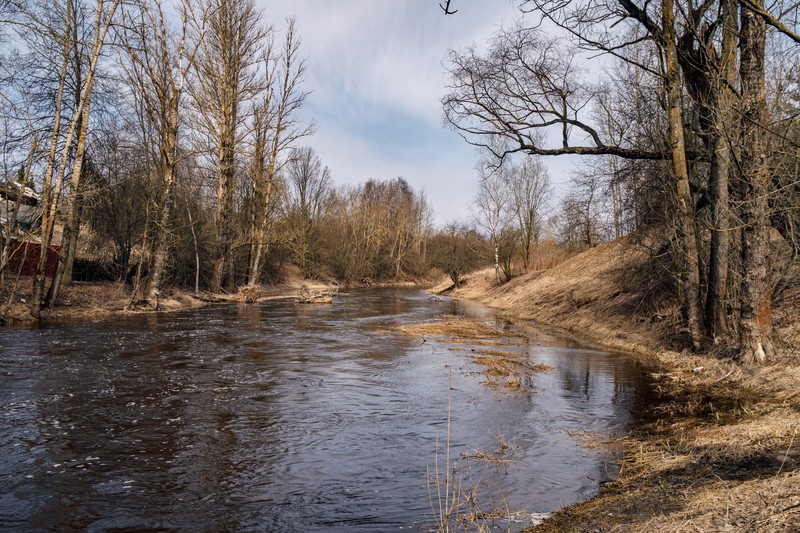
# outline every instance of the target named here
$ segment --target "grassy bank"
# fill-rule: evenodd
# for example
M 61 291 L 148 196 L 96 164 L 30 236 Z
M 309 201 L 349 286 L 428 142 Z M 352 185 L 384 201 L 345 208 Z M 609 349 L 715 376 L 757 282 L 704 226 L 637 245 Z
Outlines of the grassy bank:
M 696 354 L 681 350 L 685 339 L 678 308 L 665 289 L 648 281 L 649 264 L 646 256 L 623 240 L 598 246 L 550 270 L 528 274 L 496 287 L 492 270 L 469 275 L 466 285 L 455 290 L 444 285 L 434 289 L 452 296 L 479 301 L 512 317 L 554 326 L 601 345 L 635 354 L 656 364 L 655 383 L 664 400 L 653 414 L 651 421 L 618 441 L 624 451 L 619 477 L 606 484 L 598 497 L 560 511 L 535 531 L 800 531 L 800 328 L 798 320 L 799 287 L 790 287 L 773 311 L 780 354 L 763 367 L 747 368 L 732 360 L 723 348 L 712 353 Z

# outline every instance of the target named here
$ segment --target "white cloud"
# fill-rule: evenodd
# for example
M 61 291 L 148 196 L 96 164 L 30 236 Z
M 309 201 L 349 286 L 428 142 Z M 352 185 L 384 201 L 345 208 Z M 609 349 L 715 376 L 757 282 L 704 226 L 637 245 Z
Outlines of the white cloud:
M 436 213 L 438 222 L 466 216 L 475 190 L 474 151 L 454 132 L 444 130 L 440 102 L 445 90 L 442 62 L 448 50 L 483 43 L 503 24 L 510 23 L 520 15 L 513 1 L 457 0 L 458 14 L 445 17 L 435 0 L 380 1 L 374 0 L 261 0 L 266 20 L 280 30 L 285 27 L 284 18 L 296 15 L 298 30 L 303 40 L 302 52 L 309 57 L 306 89 L 313 91 L 305 112 L 318 123 L 318 132 L 305 142 L 316 148 L 325 164 L 330 165 L 336 183 L 354 183 L 369 178 L 388 179 L 403 175 L 414 187 L 425 189 Z

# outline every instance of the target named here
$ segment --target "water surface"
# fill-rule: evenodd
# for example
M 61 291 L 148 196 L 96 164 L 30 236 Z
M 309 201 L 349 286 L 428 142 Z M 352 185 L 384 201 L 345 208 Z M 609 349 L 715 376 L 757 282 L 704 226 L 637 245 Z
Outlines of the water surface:
M 394 326 L 432 320 L 445 314 L 464 314 L 507 327 L 485 309 L 455 301 L 434 302 L 417 290 L 383 289 L 340 294 L 331 305 L 298 305 L 288 302 L 216 308 L 99 321 L 0 329 L 0 529 L 14 531 L 358 531 L 425 530 L 434 523 L 428 489 L 437 461 L 443 470 L 449 387 L 451 398 L 451 458 L 497 448 L 501 435 L 511 446 L 501 463 L 458 461 L 465 487 L 477 484 L 483 508 L 503 507 L 519 513 L 511 529 L 527 525 L 529 513 L 547 512 L 592 496 L 611 470 L 612 451 L 584 446 L 585 437 L 606 437 L 626 431 L 651 396 L 644 371 L 625 356 L 584 348 L 572 341 L 538 332 L 520 346 L 532 361 L 553 365 L 554 372 L 536 375 L 521 394 L 486 388 L 480 369 L 469 360 L 472 347 L 399 334 Z

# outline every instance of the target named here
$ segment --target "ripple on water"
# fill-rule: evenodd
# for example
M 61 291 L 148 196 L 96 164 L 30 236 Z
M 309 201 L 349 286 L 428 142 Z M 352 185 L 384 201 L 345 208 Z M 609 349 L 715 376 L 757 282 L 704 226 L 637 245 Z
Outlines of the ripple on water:
M 501 502 L 524 516 L 549 511 L 591 495 L 608 472 L 608 452 L 580 445 L 586 434 L 608 435 L 625 429 L 633 421 L 632 409 L 648 399 L 642 371 L 623 357 L 587 349 L 544 334 L 509 348 L 554 367 L 552 372 L 534 376 L 525 395 L 486 389 L 466 347 L 391 333 L 394 325 L 425 321 L 456 312 L 496 323 L 486 310 L 456 302 L 429 302 L 423 292 L 391 290 L 341 292 L 330 306 L 298 306 L 287 301 L 247 308 L 225 307 L 143 317 L 128 317 L 90 324 L 0 329 L 0 472 L 0 530 L 83 530 L 378 531 L 421 527 L 432 522 L 427 485 L 438 463 L 442 471 L 447 433 L 448 388 L 452 399 L 450 427 L 451 459 L 497 448 L 500 435 L 511 444 L 506 463 L 459 462 L 466 483 L 482 481 L 485 504 Z

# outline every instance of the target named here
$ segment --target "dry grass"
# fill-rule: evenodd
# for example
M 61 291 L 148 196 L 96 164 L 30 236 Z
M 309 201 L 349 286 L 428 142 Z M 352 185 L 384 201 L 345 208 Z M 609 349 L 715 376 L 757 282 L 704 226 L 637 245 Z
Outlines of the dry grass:
M 645 261 L 644 250 L 631 248 L 625 239 L 615 242 L 602 244 L 564 262 L 554 269 L 543 271 L 534 271 L 518 277 L 499 287 L 494 283 L 493 270 L 489 269 L 469 274 L 466 285 L 454 291 L 446 292 L 451 296 L 480 301 L 488 306 L 508 313 L 517 318 L 555 326 L 580 336 L 601 339 L 604 346 L 619 350 L 643 353 L 651 352 L 654 337 L 660 347 L 671 349 L 675 340 L 680 338 L 678 310 L 673 302 L 633 284 L 631 272 L 637 272 Z M 449 287 L 444 283 L 431 290 L 442 291 Z
M 780 351 L 768 366 L 746 368 L 718 354 L 691 354 L 681 349 L 685 339 L 677 306 L 662 289 L 643 281 L 649 268 L 645 254 L 624 239 L 592 248 L 549 271 L 529 273 L 497 288 L 489 270 L 469 275 L 467 284 L 449 295 L 476 300 L 511 316 L 563 329 L 605 347 L 634 353 L 658 369 L 653 376 L 662 401 L 650 414 L 650 420 L 623 439 L 613 442 L 623 450 L 619 477 L 606 485 L 598 497 L 558 512 L 536 531 L 800 531 L 800 363 L 800 280 L 789 286 L 773 313 Z M 497 360 L 514 360 L 495 353 Z M 589 436 L 588 446 L 597 443 Z
M 399 326 L 398 330 L 406 334 L 427 337 L 446 337 L 450 340 L 459 341 L 478 341 L 474 344 L 486 341 L 495 342 L 499 339 L 508 337 L 513 338 L 521 338 L 521 334 L 500 330 L 478 321 L 454 315 L 450 315 L 439 321 L 419 324 Z
M 515 352 L 499 350 L 480 349 L 472 351 L 477 354 L 487 356 L 493 358 L 507 359 L 514 360 L 522 360 L 527 359 L 528 355 L 526 352 L 517 351 Z
M 542 373 L 552 371 L 552 366 L 540 363 L 534 363 L 526 360 L 510 359 L 500 356 L 493 356 L 483 355 L 470 358 L 474 363 L 483 366 L 487 368 L 486 373 L 489 376 L 495 378 L 501 378 L 510 380 L 515 379 L 518 381 L 523 377 L 533 373 Z
M 74 282 L 62 286 L 58 303 L 54 311 L 42 310 L 42 317 L 46 320 L 57 320 L 69 318 L 99 318 L 123 312 L 130 298 L 130 290 L 128 286 L 117 283 L 101 282 Z M 30 314 L 30 296 L 32 292 L 32 279 L 28 277 L 21 277 L 15 285 L 8 277 L 0 287 L 0 308 L 4 309 L 10 298 L 11 305 L 7 309 L 5 317 L 8 323 L 27 323 L 36 321 Z
M 564 430 L 564 432 L 571 437 L 575 437 L 579 440 L 580 445 L 588 449 L 596 449 L 601 448 L 606 449 L 612 449 L 620 447 L 624 441 L 624 439 L 618 438 L 609 438 L 607 434 L 584 431 L 579 431 L 568 429 Z
M 499 445 L 496 450 L 488 451 L 476 451 L 471 454 L 462 451 L 458 456 L 462 459 L 469 459 L 493 463 L 506 463 L 510 461 L 505 457 L 512 447 L 502 435 L 498 437 Z
M 446 343 L 501 348 L 523 346 L 527 344 L 526 337 L 520 333 L 498 329 L 478 321 L 458 316 L 449 316 L 440 321 L 420 324 L 400 326 L 399 331 L 411 335 L 442 338 Z M 535 373 L 549 372 L 553 369 L 548 365 L 534 363 L 528 360 L 528 351 L 511 351 L 499 349 L 473 349 L 469 350 L 472 362 L 486 369 L 482 372 L 487 378 L 486 385 L 492 388 L 497 388 L 509 391 L 521 391 L 531 387 L 531 376 Z M 451 350 L 462 352 L 460 348 L 451 348 Z

